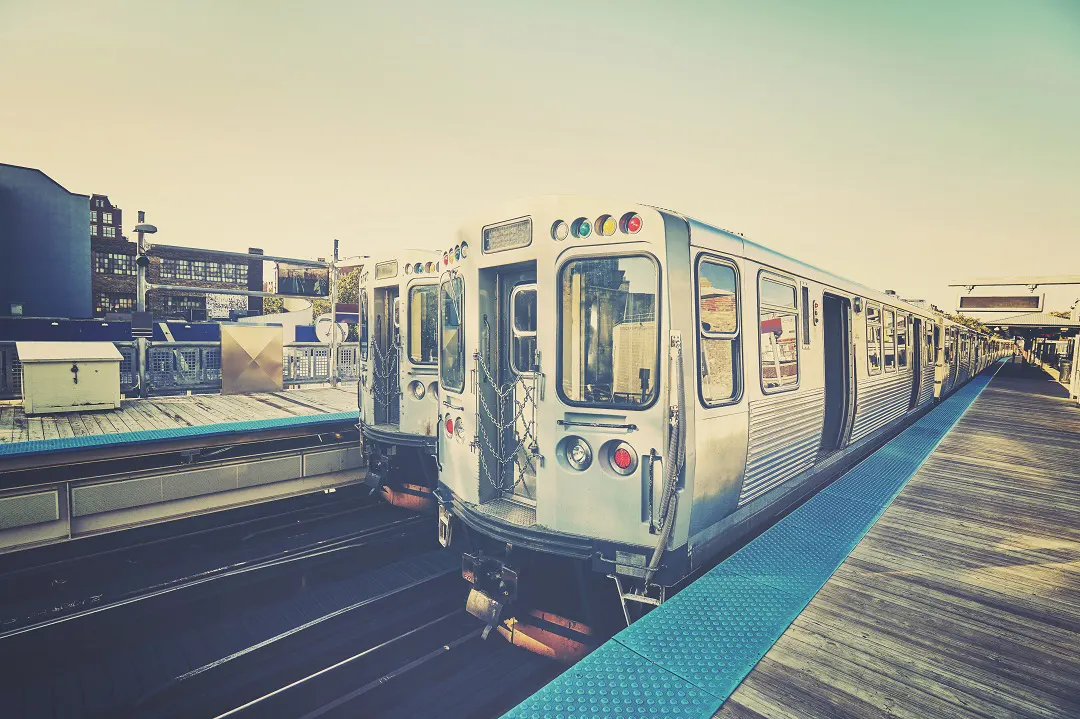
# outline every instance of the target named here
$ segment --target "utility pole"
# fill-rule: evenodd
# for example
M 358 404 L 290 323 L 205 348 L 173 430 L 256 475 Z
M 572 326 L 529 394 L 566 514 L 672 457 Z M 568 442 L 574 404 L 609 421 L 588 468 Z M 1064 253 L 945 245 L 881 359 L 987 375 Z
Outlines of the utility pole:
M 338 271 L 337 264 L 339 257 L 339 240 L 333 239 L 333 255 L 329 270 L 329 279 L 331 295 L 330 302 L 331 325 L 330 344 L 330 360 L 329 377 L 331 386 L 336 387 L 338 383 L 338 330 L 336 314 L 336 309 L 338 293 Z
M 149 259 L 146 254 L 145 234 L 154 234 L 158 229 L 153 225 L 145 223 L 145 211 L 138 210 L 138 223 L 134 228 L 138 236 L 136 261 L 137 271 L 137 283 L 136 312 L 141 313 L 146 313 L 147 271 L 149 264 Z M 147 343 L 146 336 L 140 336 L 136 338 L 137 344 L 137 358 L 139 393 L 142 398 L 148 396 L 148 389 L 146 383 Z

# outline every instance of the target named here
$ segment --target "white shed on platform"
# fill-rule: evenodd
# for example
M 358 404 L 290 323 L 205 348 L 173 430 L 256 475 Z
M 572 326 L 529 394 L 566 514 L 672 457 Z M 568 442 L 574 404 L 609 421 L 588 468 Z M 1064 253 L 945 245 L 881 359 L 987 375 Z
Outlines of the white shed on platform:
M 111 342 L 17 342 L 17 352 L 22 368 L 22 392 L 24 413 L 31 414 L 83 411 L 98 409 L 114 409 L 120 407 L 120 370 L 121 354 Z

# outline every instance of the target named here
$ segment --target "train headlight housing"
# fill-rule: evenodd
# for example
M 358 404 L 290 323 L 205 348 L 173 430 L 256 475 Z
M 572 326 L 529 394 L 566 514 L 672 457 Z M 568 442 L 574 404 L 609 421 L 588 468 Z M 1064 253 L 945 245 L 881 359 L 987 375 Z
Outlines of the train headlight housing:
M 569 235 L 569 227 L 565 221 L 559 220 L 552 225 L 551 232 L 552 238 L 557 241 L 564 241 Z
M 618 442 L 609 452 L 608 460 L 613 471 L 620 475 L 627 476 L 633 474 L 638 465 L 638 454 L 630 445 L 625 442 Z
M 598 235 L 605 237 L 611 236 L 616 232 L 618 223 L 616 221 L 611 215 L 601 215 L 596 221 L 594 226 Z
M 565 442 L 564 447 L 565 457 L 570 466 L 579 471 L 583 471 L 591 465 L 592 459 L 592 449 L 584 439 L 576 437 L 569 437 Z
M 428 386 L 428 390 L 430 394 L 437 399 L 439 395 L 438 388 L 438 382 L 433 382 Z
M 454 433 L 455 437 L 459 440 L 464 440 L 465 434 L 465 429 L 462 420 L 459 416 L 454 422 Z
M 620 221 L 620 226 L 623 232 L 627 234 L 636 234 L 641 230 L 643 223 L 642 219 L 638 214 L 630 212 L 623 215 Z
M 571 226 L 571 230 L 574 236 L 583 239 L 588 238 L 592 231 L 592 226 L 590 222 L 587 218 L 582 217 L 575 220 Z
M 468 246 L 467 242 L 462 242 L 460 246 L 460 259 L 466 259 L 468 255 Z
M 414 379 L 409 385 L 410 391 L 416 400 L 421 400 L 424 398 L 426 391 L 425 385 L 421 382 Z

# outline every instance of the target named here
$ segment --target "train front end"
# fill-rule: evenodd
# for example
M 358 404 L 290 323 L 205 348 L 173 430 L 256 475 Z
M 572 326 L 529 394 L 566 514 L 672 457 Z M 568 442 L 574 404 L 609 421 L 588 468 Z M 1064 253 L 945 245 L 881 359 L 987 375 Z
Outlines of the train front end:
M 685 574 L 689 506 L 674 511 L 686 488 L 680 452 L 685 453 L 693 404 L 679 398 L 680 374 L 695 366 L 691 356 L 682 357 L 681 336 L 693 337 L 690 313 L 673 321 L 669 306 L 687 306 L 691 284 L 687 223 L 681 218 L 650 207 L 582 197 L 546 197 L 515 203 L 465 225 L 444 257 L 439 293 L 440 459 L 440 539 L 446 544 L 467 533 L 462 573 L 474 586 L 467 608 L 493 627 L 530 606 L 513 606 L 526 595 L 545 595 L 545 587 L 533 587 L 552 572 L 530 571 L 530 566 L 556 558 L 581 582 L 616 577 L 621 594 L 658 602 L 660 588 Z M 562 590 L 553 602 L 577 593 Z M 576 607 L 588 619 L 589 606 Z
M 363 447 L 369 471 L 366 481 L 392 504 L 418 510 L 435 511 L 433 491 L 438 478 L 435 459 L 438 413 L 437 352 L 437 304 L 439 264 L 435 252 L 408 249 L 369 263 L 360 277 L 360 348 L 361 352 L 360 419 Z

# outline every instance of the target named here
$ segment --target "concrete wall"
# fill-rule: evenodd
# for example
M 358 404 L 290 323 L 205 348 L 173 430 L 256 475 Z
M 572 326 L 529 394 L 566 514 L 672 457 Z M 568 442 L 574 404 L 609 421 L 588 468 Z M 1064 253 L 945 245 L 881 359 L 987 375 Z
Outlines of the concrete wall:
M 39 170 L 0 163 L 0 303 L 0 315 L 10 315 L 12 303 L 22 303 L 24 316 L 86 318 L 91 316 L 91 257 L 89 227 L 89 196 L 71 193 Z

